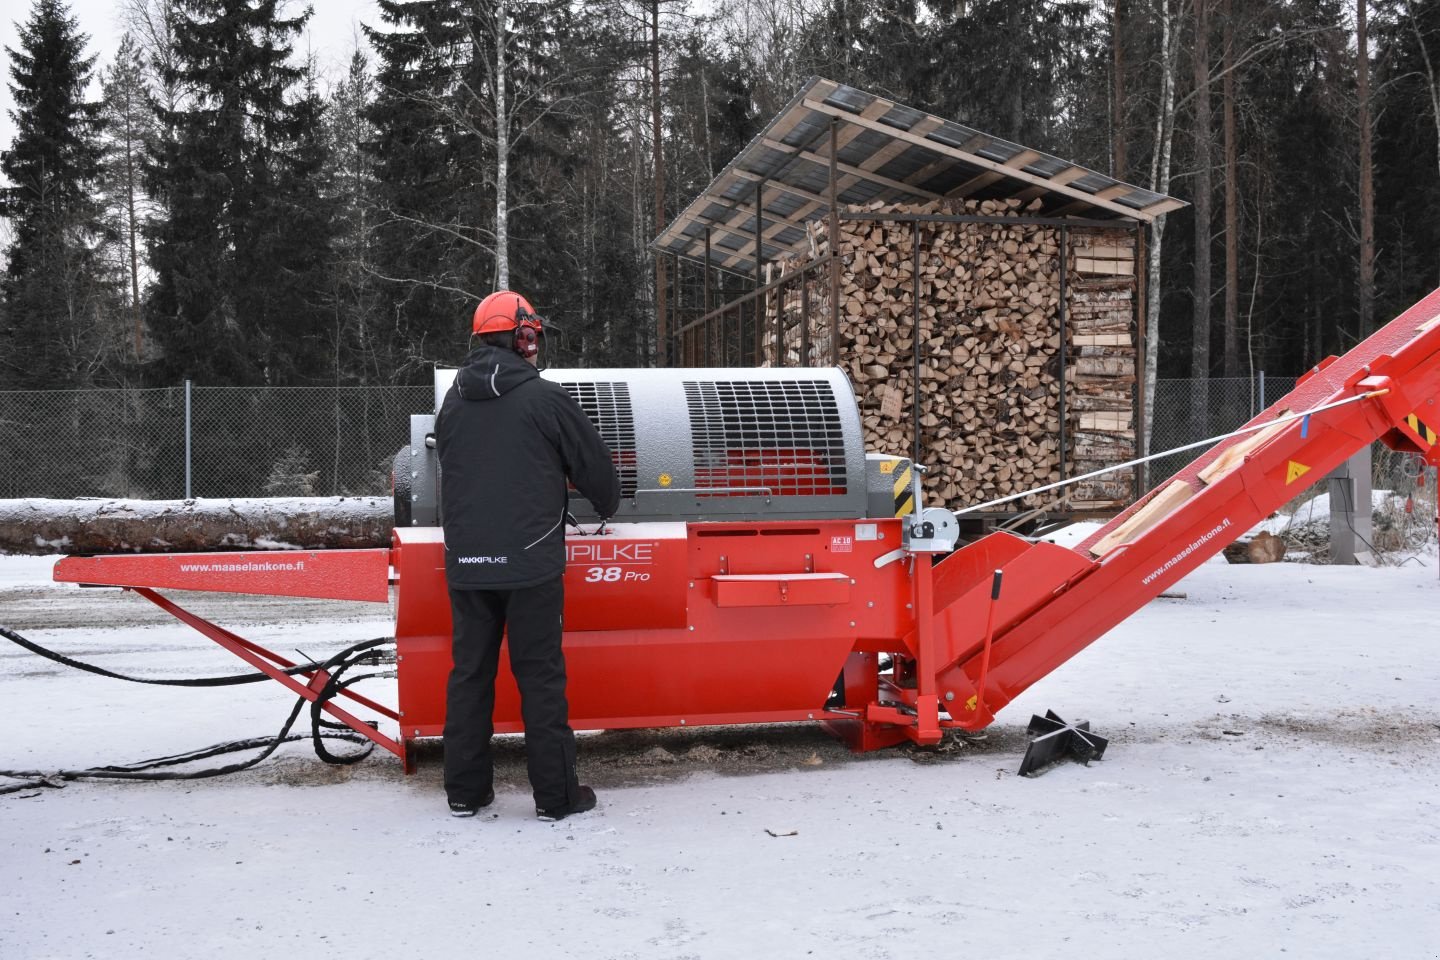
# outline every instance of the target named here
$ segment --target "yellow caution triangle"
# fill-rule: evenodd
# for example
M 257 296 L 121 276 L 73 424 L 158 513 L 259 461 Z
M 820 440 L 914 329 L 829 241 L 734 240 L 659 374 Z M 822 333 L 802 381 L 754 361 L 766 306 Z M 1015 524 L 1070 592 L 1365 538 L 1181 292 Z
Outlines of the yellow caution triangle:
M 1310 471 L 1311 467 L 1292 460 L 1288 462 L 1286 485 L 1293 483 L 1302 476 Z

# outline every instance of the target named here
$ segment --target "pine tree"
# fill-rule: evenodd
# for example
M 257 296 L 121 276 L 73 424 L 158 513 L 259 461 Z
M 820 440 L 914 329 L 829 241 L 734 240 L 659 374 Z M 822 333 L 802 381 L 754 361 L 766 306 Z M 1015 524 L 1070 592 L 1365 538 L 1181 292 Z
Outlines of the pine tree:
M 374 138 L 374 128 L 366 116 L 374 100 L 375 86 L 365 55 L 357 49 L 351 58 L 346 76 L 331 91 L 327 110 L 326 132 L 329 148 L 323 179 L 326 195 L 334 205 L 333 224 L 335 230 L 329 287 L 333 329 L 334 369 L 336 380 L 353 380 L 360 383 L 389 381 L 389 369 L 379 350 L 381 318 L 374 240 L 374 160 L 365 146 Z
M 134 361 L 139 363 L 144 357 L 141 307 L 140 268 L 140 247 L 145 196 L 141 182 L 145 163 L 145 145 L 153 136 L 153 114 L 149 107 L 149 93 L 140 52 L 133 36 L 127 33 L 122 39 L 114 61 L 102 77 L 102 110 L 104 152 L 101 164 L 101 193 L 114 268 L 125 279 Z
M 457 0 L 377 0 L 384 30 L 365 29 L 378 58 L 376 99 L 366 114 L 376 133 L 368 148 L 374 160 L 378 278 L 385 283 L 391 324 L 387 341 L 378 345 L 389 366 L 401 376 L 419 377 L 432 342 L 437 357 L 457 341 L 457 321 L 466 302 L 474 303 L 484 292 L 494 264 L 484 248 L 489 236 L 481 192 L 484 158 L 479 140 L 451 122 L 441 104 L 455 87 L 456 52 L 469 43 Z
M 29 18 L 19 30 L 19 50 L 8 49 L 16 135 L 9 150 L 0 155 L 0 167 L 10 184 L 3 192 L 3 214 L 11 219 L 14 236 L 0 293 L 6 318 L 0 332 L 0 374 L 9 386 L 75 386 L 92 380 L 107 366 L 112 291 L 97 253 L 101 213 L 91 194 L 99 173 L 100 149 L 96 134 L 100 106 L 83 98 L 95 61 L 83 52 L 88 39 L 61 0 L 36 0 Z
M 174 109 L 158 107 L 159 120 L 170 131 L 150 175 L 151 190 L 168 212 L 152 236 L 152 263 L 156 276 L 151 305 L 151 326 L 165 351 L 164 376 L 186 375 L 212 384 L 288 383 L 321 373 L 327 356 L 321 268 L 328 258 L 329 228 L 313 177 L 323 164 L 322 105 L 313 88 L 303 90 L 308 70 L 291 63 L 291 41 L 301 30 L 309 14 L 283 19 L 278 0 L 177 0 L 174 25 L 175 60 L 165 73 L 166 84 L 186 90 L 189 97 Z

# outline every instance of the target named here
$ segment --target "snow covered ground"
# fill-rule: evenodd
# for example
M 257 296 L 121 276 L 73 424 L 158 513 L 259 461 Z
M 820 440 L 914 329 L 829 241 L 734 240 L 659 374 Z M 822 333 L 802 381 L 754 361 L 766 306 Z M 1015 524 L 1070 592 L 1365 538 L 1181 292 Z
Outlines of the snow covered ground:
M 475 821 L 447 817 L 433 751 L 412 778 L 381 753 L 355 768 L 326 767 L 301 743 L 246 774 L 195 783 L 87 783 L 0 798 L 0 958 L 256 956 L 629 958 L 910 957 L 927 953 L 1017 957 L 1440 957 L 1440 589 L 1434 554 L 1394 569 L 1207 564 L 1177 587 L 1185 599 L 1157 600 L 1008 707 L 986 741 L 936 755 L 896 750 L 855 758 L 813 726 L 591 734 L 582 741 L 581 770 L 602 798 L 598 811 L 557 824 L 535 822 L 518 743 L 503 743 L 497 804 Z M 273 683 L 208 691 L 143 687 L 73 672 L 8 645 L 0 650 L 1 768 L 56 768 L 133 760 L 276 730 L 292 701 Z M 0 623 L 51 647 L 115 670 L 177 676 L 236 671 L 231 658 L 130 595 L 50 584 L 47 559 L 0 558 Z M 193 606 L 263 644 L 316 656 L 391 630 L 383 607 L 198 596 Z M 1112 741 L 1103 763 L 1057 766 L 1034 780 L 1015 777 L 1030 713 L 1047 709 L 1090 721 Z

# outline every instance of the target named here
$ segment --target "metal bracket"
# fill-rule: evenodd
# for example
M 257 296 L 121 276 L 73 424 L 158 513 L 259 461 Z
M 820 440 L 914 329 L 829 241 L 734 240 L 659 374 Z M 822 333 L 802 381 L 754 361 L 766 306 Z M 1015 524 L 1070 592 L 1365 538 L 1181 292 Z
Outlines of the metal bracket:
M 1092 760 L 1101 759 L 1108 744 L 1107 739 L 1089 732 L 1089 721 L 1068 724 L 1052 711 L 1047 711 L 1044 716 L 1033 715 L 1027 730 L 1031 740 L 1018 772 L 1022 776 L 1029 776 L 1057 761 L 1068 758 L 1086 765 Z

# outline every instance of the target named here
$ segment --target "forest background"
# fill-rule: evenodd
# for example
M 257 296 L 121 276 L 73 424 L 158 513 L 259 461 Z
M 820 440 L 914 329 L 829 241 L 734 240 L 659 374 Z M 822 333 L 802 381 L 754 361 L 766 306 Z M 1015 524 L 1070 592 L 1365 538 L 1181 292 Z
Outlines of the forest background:
M 327 68 L 300 43 L 309 8 L 276 0 L 124 0 L 116 55 L 102 63 L 87 33 L 114 25 L 82 23 L 62 0 L 34 0 L 5 53 L 14 134 L 1 152 L 4 274 L 0 281 L 0 389 L 171 386 L 185 378 L 211 386 L 425 383 L 431 363 L 459 360 L 474 302 L 499 286 L 519 289 L 566 334 L 555 362 L 596 366 L 656 362 L 655 262 L 647 243 L 814 74 L 838 80 L 1191 202 L 1151 227 L 1159 377 L 1293 375 L 1358 339 L 1440 282 L 1440 0 L 720 0 L 375 0 L 346 66 Z M 689 271 L 678 301 L 684 316 L 700 309 L 699 271 Z

